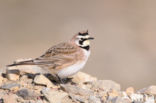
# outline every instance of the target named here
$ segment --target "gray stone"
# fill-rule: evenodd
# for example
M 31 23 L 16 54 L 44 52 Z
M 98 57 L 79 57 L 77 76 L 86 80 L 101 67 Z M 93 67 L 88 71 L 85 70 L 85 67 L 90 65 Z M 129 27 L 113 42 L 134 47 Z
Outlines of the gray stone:
M 9 84 L 5 84 L 0 87 L 1 89 L 12 90 L 18 90 L 20 86 L 20 84 L 14 83 L 7 83 Z
M 0 103 L 4 103 L 4 99 L 2 98 L 0 98 Z
M 33 100 L 37 99 L 37 98 L 39 95 L 33 91 L 26 89 L 22 89 L 18 91 L 17 91 L 16 95 L 17 95 L 21 97 L 26 100 Z

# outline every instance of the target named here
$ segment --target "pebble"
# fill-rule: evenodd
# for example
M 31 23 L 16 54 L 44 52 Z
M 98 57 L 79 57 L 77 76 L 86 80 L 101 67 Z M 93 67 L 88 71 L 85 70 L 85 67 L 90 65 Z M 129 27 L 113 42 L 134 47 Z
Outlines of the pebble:
M 102 90 L 109 91 L 113 89 L 117 91 L 120 91 L 120 85 L 117 83 L 113 81 L 109 80 L 96 80 L 98 81 L 94 81 L 90 84 L 92 84 L 92 88 L 94 89 L 98 89 Z
M 33 100 L 37 99 L 37 98 L 39 95 L 33 91 L 29 90 L 25 88 L 23 89 L 22 89 L 16 92 L 16 96 L 17 95 L 21 97 L 26 100 Z
M 69 94 L 70 98 L 75 102 L 78 103 L 76 102 L 80 103 L 78 102 L 83 103 L 87 103 L 87 98 L 86 98 L 83 96 L 73 94 Z
M 132 93 L 133 95 L 135 91 L 133 87 L 130 87 L 126 89 L 126 92 L 129 97 Z
M 18 103 L 16 101 L 17 96 L 15 94 L 8 94 L 8 95 L 5 95 L 3 96 L 3 102 L 2 103 Z M 8 98 L 9 97 L 9 98 Z M 1 103 L 1 102 L 0 103 Z
M 29 88 L 29 87 L 32 83 L 33 80 L 27 77 L 27 75 L 24 75 L 20 77 L 19 83 L 20 83 L 22 87 L 26 87 Z
M 0 84 L 1 86 L 3 82 L 3 78 L 1 74 L 0 75 Z
M 49 89 L 51 87 L 55 87 L 55 86 L 48 78 L 43 75 L 37 75 L 34 79 L 34 83 L 37 84 L 42 85 L 46 85 Z
M 133 103 L 127 99 L 123 99 L 122 97 L 117 97 L 113 99 L 112 98 L 111 103 Z M 140 103 L 142 102 L 137 102 Z M 136 103 L 136 102 L 135 101 L 135 103 Z
M 77 84 L 88 82 L 95 81 L 98 79 L 96 77 L 92 77 L 91 75 L 81 72 L 79 72 L 73 76 L 72 77 L 72 81 Z
M 41 92 L 50 103 L 61 103 L 62 99 L 69 94 L 66 93 L 61 91 L 53 90 L 49 89 L 51 88 L 44 88 Z
M 63 85 L 62 83 L 61 87 L 64 88 L 62 89 L 69 93 L 75 94 L 83 96 L 88 96 L 94 93 L 93 92 L 93 91 L 81 88 L 75 85 L 69 85 L 71 84 Z
M 155 85 L 151 85 L 153 86 L 150 86 L 146 88 L 145 88 L 143 92 L 148 94 L 155 95 L 156 95 L 156 86 Z
M 12 81 L 16 81 L 19 80 L 19 75 L 17 74 L 12 73 L 8 73 L 7 76 L 8 79 Z
M 110 91 L 109 90 L 108 96 L 109 94 L 109 98 L 114 98 L 118 96 L 119 96 L 119 92 L 113 89 Z
M 20 86 L 20 84 L 16 83 L 7 83 L 9 84 L 5 84 L 0 87 L 2 89 L 11 90 L 15 91 L 19 90 Z
M 4 103 L 4 99 L 2 98 L 0 98 L 0 103 Z
M 101 103 L 101 102 L 100 98 L 98 98 L 95 96 L 89 96 L 88 102 L 91 103 Z
M 61 103 L 75 103 L 69 96 L 65 96 L 62 100 Z
M 42 75 L 31 74 L 29 75 L 22 75 L 21 71 L 25 73 L 37 73 L 41 70 L 31 66 L 15 66 L 12 68 L 8 68 L 11 69 L 17 69 L 21 70 L 20 73 L 20 77 L 18 72 L 7 72 L 7 77 L 8 75 L 9 79 L 3 78 L 0 74 L 0 103 L 133 103 L 156 103 L 156 86 L 150 86 L 146 88 L 140 90 L 135 93 L 134 88 L 132 87 L 127 88 L 126 91 L 120 91 L 120 85 L 117 83 L 113 81 L 109 80 L 97 80 L 97 78 L 91 76 L 91 75 L 81 72 L 80 72 L 73 76 L 72 81 L 68 82 L 65 84 L 55 83 L 55 84 L 49 80 L 46 76 Z M 14 83 L 13 81 L 9 80 L 14 80 Z

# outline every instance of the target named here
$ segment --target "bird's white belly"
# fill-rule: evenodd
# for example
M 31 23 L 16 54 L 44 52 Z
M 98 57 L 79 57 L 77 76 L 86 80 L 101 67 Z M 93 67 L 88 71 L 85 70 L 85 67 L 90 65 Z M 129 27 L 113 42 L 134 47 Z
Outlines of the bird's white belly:
M 67 78 L 69 76 L 73 75 L 83 68 L 86 62 L 81 62 L 83 63 L 77 63 L 68 67 L 63 69 L 58 72 L 58 76 L 61 78 Z
M 86 57 L 86 59 L 84 61 L 78 62 L 77 63 L 66 68 L 63 68 L 63 69 L 59 71 L 57 75 L 61 78 L 66 78 L 72 75 L 73 75 L 82 69 L 86 63 L 90 54 L 90 50 L 89 52 L 84 51 L 84 53 Z

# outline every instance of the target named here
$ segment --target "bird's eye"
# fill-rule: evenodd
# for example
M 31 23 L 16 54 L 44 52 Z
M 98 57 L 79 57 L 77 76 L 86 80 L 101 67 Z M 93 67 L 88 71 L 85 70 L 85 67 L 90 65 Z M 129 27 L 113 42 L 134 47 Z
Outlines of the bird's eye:
M 79 39 L 79 44 L 82 45 L 83 45 L 84 40 L 83 42 L 82 38 L 80 41 Z

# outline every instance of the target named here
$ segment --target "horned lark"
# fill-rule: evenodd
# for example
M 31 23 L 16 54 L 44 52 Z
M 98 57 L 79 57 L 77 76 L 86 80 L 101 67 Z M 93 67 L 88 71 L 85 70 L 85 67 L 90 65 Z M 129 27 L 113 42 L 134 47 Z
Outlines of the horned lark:
M 24 61 L 18 62 L 7 66 L 11 66 L 28 65 L 37 65 L 43 68 L 44 69 L 48 69 L 51 75 L 52 74 L 54 76 L 60 78 L 58 79 L 63 79 L 75 74 L 76 73 L 83 68 L 87 61 L 90 54 L 90 40 L 94 39 L 94 38 L 89 36 L 88 31 L 86 32 L 80 32 L 72 37 L 72 39 L 67 42 L 64 42 L 54 46 L 48 49 L 44 54 L 37 58 L 32 60 L 31 60 Z

